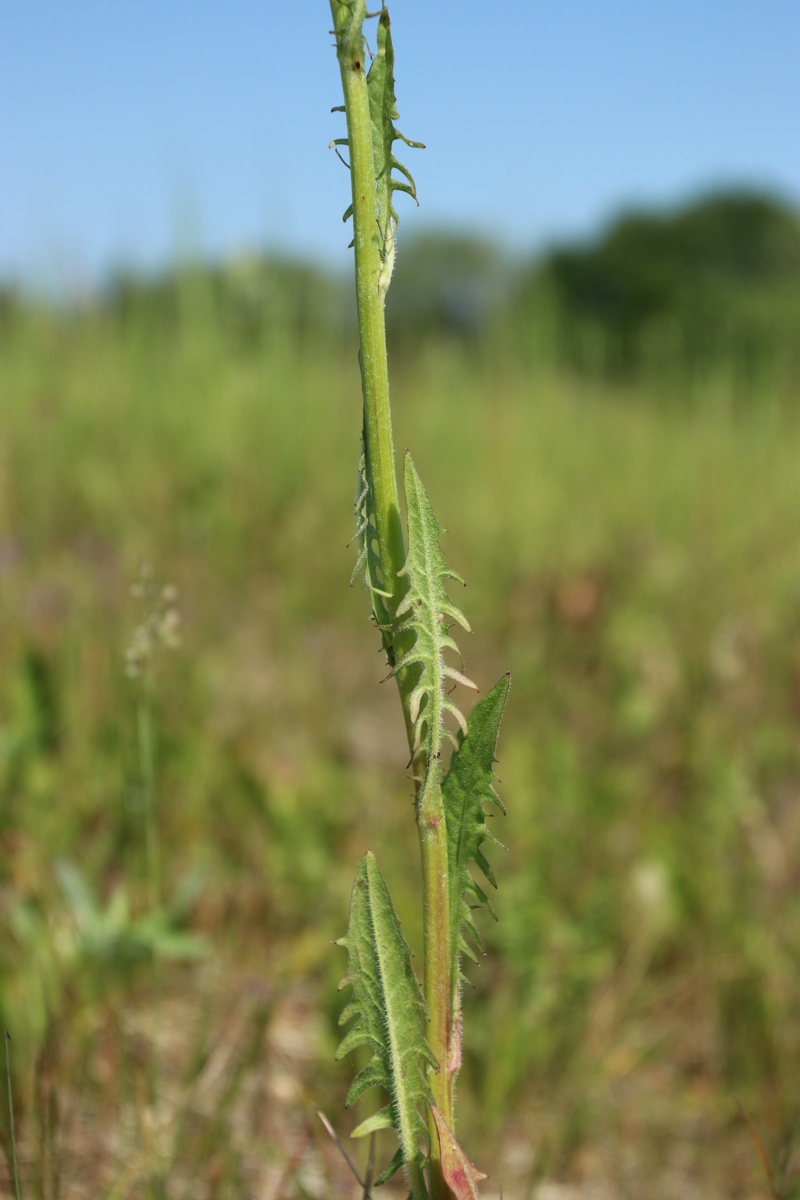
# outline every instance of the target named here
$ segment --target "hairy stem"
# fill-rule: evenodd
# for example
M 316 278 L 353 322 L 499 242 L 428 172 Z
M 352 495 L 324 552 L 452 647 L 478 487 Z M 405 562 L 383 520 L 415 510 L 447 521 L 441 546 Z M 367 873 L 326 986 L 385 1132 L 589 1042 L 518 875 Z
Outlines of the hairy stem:
M 391 624 L 408 588 L 403 572 L 405 557 L 392 432 L 385 325 L 385 252 L 387 235 L 393 234 L 391 211 L 378 212 L 374 147 L 362 26 L 366 13 L 366 0 L 330 0 L 344 96 L 352 193 L 356 288 L 363 400 L 366 468 L 372 494 L 384 608 Z M 423 878 L 424 994 L 429 1016 L 428 1041 L 440 1071 L 429 1070 L 429 1082 L 434 1099 L 449 1125 L 453 1124 L 451 1077 L 448 1073 L 452 984 L 450 977 L 450 933 L 447 838 L 440 790 L 437 786 L 438 802 L 423 795 L 430 768 L 427 754 L 416 744 L 409 700 L 419 672 L 414 667 L 397 670 L 396 674 L 417 788 L 417 815 Z M 431 1200 L 448 1200 L 450 1193 L 442 1172 L 438 1137 L 433 1117 L 429 1115 L 428 1180 Z M 398 662 L 414 642 L 414 635 L 403 631 L 392 634 L 393 659 Z
M 398 575 L 405 558 L 392 433 L 384 309 L 385 292 L 379 286 L 382 268 L 381 237 L 377 211 L 370 114 L 362 23 L 366 13 L 366 0 L 356 0 L 351 9 L 339 0 L 331 0 L 345 104 L 352 190 L 356 289 L 367 462 L 373 498 L 384 590 L 394 598 L 393 611 L 406 590 Z
M 429 1081 L 436 1105 L 449 1125 L 453 1126 L 452 1074 L 448 1070 L 451 1036 L 452 991 L 449 964 L 450 936 L 446 832 L 444 820 L 426 812 L 423 805 L 418 816 L 418 825 L 423 875 L 424 928 L 424 994 L 429 1016 L 428 1041 L 439 1064 L 439 1073 L 432 1074 Z M 436 1200 L 450 1196 L 441 1169 L 439 1141 L 432 1111 L 428 1117 L 430 1151 L 429 1174 L 432 1197 Z

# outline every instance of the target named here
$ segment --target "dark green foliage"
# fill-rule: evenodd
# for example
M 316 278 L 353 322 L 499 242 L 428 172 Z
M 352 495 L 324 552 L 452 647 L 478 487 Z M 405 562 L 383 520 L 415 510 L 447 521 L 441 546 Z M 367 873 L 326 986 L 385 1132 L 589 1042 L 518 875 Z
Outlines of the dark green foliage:
M 472 353 L 546 366 L 565 366 L 596 376 L 668 380 L 661 394 L 703 372 L 726 371 L 749 397 L 756 399 L 761 379 L 780 380 L 789 391 L 800 370 L 800 221 L 796 208 L 776 197 L 734 190 L 682 205 L 673 211 L 635 211 L 622 215 L 595 239 L 554 249 L 521 265 L 485 236 L 437 231 L 404 234 L 392 280 L 392 299 L 387 315 L 393 354 L 399 366 L 412 362 L 426 344 L 455 338 Z M 107 287 L 103 303 L 129 335 L 167 341 L 207 319 L 235 347 L 248 354 L 285 341 L 335 349 L 351 344 L 356 322 L 348 281 L 320 267 L 257 253 L 228 265 L 186 267 L 153 279 L 121 273 Z M 0 298 L 0 340 L 25 328 L 29 306 L 8 287 Z
M 538 269 L 553 291 L 559 309 L 562 353 L 577 366 L 593 366 L 587 355 L 586 339 L 592 330 L 603 338 L 602 360 L 607 370 L 634 370 L 646 364 L 648 345 L 661 340 L 676 359 L 690 365 L 705 364 L 734 354 L 743 365 L 753 365 L 800 335 L 800 220 L 795 210 L 769 197 L 744 192 L 715 195 L 670 213 L 635 211 L 621 217 L 593 244 L 551 251 Z

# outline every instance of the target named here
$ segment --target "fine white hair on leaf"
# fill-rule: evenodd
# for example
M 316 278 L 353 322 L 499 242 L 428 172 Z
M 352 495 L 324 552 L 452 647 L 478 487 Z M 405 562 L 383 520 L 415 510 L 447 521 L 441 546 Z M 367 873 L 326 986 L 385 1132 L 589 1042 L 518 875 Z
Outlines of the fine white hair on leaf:
M 388 291 L 394 269 L 396 245 L 396 228 L 390 219 L 388 231 L 384 236 L 381 254 L 381 267 L 378 277 L 378 292 L 383 295 Z

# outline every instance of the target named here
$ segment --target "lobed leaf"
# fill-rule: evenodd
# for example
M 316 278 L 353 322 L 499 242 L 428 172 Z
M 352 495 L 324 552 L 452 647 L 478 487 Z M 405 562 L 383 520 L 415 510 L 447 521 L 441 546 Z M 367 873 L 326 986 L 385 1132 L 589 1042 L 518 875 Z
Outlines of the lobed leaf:
M 396 105 L 394 71 L 394 56 L 388 10 L 383 6 L 378 15 L 377 49 L 367 76 L 367 81 L 376 196 L 376 208 L 381 264 L 378 288 L 384 295 L 390 283 L 394 262 L 395 236 L 399 218 L 393 202 L 394 192 L 404 192 L 417 201 L 416 186 L 411 174 L 394 154 L 394 142 L 401 141 L 413 148 L 424 148 L 424 144 L 407 139 L 397 128 L 395 122 L 399 116 Z M 363 43 L 362 24 L 367 13 L 362 1 L 337 0 L 334 11 L 337 40 L 342 45 L 355 45 L 358 39 Z M 338 138 L 331 142 L 332 147 L 347 146 L 348 138 Z M 352 215 L 353 208 L 351 204 L 342 216 L 345 221 Z
M 408 530 L 408 555 L 399 574 L 406 577 L 409 587 L 395 614 L 399 621 L 394 634 L 409 630 L 415 635 L 414 644 L 397 662 L 392 673 L 413 667 L 419 667 L 419 674 L 409 697 L 409 710 L 414 733 L 412 752 L 424 749 L 427 759 L 427 776 L 431 776 L 433 767 L 439 768 L 443 739 L 448 737 L 458 746 L 455 736 L 444 724 L 445 714 L 452 714 L 465 735 L 467 727 L 465 717 L 449 697 L 450 683 L 456 682 L 477 690 L 476 685 L 461 672 L 445 662 L 444 653 L 448 649 L 458 653 L 458 646 L 449 633 L 453 621 L 469 631 L 470 627 L 463 613 L 448 597 L 444 586 L 446 579 L 463 583 L 460 576 L 446 567 L 439 545 L 439 537 L 443 530 L 435 518 L 427 495 L 410 456 L 407 452 L 405 462 L 405 489 Z
M 374 502 L 367 459 L 366 438 L 362 432 L 361 447 L 357 473 L 354 510 L 357 557 L 350 579 L 351 587 L 357 576 L 361 575 L 364 579 L 370 598 L 373 621 L 381 633 L 382 641 L 390 666 L 394 665 L 394 651 L 391 633 L 391 623 L 385 600 L 392 598 L 381 586 L 383 577 L 377 543 Z
M 401 1164 L 407 1169 L 415 1199 L 425 1196 L 421 1143 L 426 1137 L 426 1125 L 419 1109 L 433 1100 L 425 1075 L 427 1067 L 439 1069 L 421 1028 L 426 1006 L 410 963 L 410 950 L 403 935 L 389 892 L 373 854 L 368 851 L 360 862 L 352 890 L 348 933 L 337 943 L 348 949 L 348 965 L 339 987 L 352 986 L 352 996 L 341 1015 L 340 1024 L 356 1018 L 337 1050 L 337 1060 L 362 1045 L 373 1051 L 369 1063 L 355 1076 L 346 1100 L 349 1107 L 373 1086 L 381 1086 L 389 1095 L 389 1103 L 358 1126 L 352 1136 L 362 1136 L 382 1128 L 395 1128 L 401 1146 L 378 1182 L 387 1180 Z
M 383 293 L 388 288 L 393 267 L 395 234 L 399 219 L 392 200 L 394 191 L 404 192 L 417 200 L 415 183 L 410 173 L 394 154 L 394 143 L 399 140 L 413 148 L 424 148 L 422 143 L 410 141 L 394 125 L 399 116 L 396 105 L 394 71 L 394 55 L 388 11 L 384 6 L 379 15 L 377 38 L 377 51 L 367 76 L 377 197 L 377 206 L 383 268 L 378 286 Z M 394 171 L 398 171 L 402 178 L 395 178 Z
M 485 907 L 494 915 L 489 899 L 471 875 L 471 863 L 475 863 L 492 886 L 497 887 L 494 874 L 481 849 L 484 841 L 498 842 L 488 829 L 486 818 L 486 805 L 494 806 L 504 813 L 504 808 L 494 788 L 494 767 L 499 728 L 510 688 L 510 675 L 505 675 L 489 693 L 475 704 L 470 714 L 467 734 L 459 734 L 459 744 L 442 784 L 442 794 L 447 830 L 452 948 L 451 971 L 457 1001 L 461 954 L 466 953 L 474 960 L 474 954 L 464 937 L 466 932 L 480 948 L 481 940 L 474 922 L 472 907 Z

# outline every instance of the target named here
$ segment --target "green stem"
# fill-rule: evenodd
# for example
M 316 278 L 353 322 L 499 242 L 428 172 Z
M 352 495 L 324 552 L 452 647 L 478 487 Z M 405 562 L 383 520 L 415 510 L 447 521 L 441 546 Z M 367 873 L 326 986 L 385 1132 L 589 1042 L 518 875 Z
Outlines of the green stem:
M 452 1074 L 448 1069 L 451 1046 L 451 1026 L 452 1000 L 450 978 L 450 918 L 446 827 L 442 811 L 437 815 L 425 811 L 427 805 L 423 802 L 417 816 L 423 877 L 424 963 L 424 993 L 429 1016 L 428 1042 L 439 1064 L 439 1072 L 431 1074 L 429 1080 L 435 1102 L 450 1128 L 454 1127 L 453 1113 Z M 450 1193 L 446 1186 L 441 1168 L 438 1135 L 432 1113 L 429 1113 L 429 1173 L 432 1200 L 446 1200 Z M 438 808 L 441 810 L 441 793 Z
M 337 34 L 337 50 L 345 102 L 352 191 L 356 288 L 367 463 L 372 490 L 384 590 L 392 595 L 395 610 L 406 588 L 398 576 L 405 558 L 392 432 L 384 310 L 385 292 L 378 287 L 382 268 L 366 66 L 362 23 L 366 13 L 366 0 L 356 0 L 351 9 L 340 0 L 330 0 Z
M 380 217 L 388 229 L 389 214 L 378 214 L 370 111 L 362 25 L 366 14 L 366 0 L 330 0 L 344 96 L 352 193 L 356 289 L 364 415 L 365 453 L 375 515 L 376 531 L 388 620 L 392 620 L 408 585 L 400 574 L 405 558 L 392 432 L 385 324 L 385 289 L 379 286 L 382 271 Z M 441 1068 L 428 1080 L 437 1105 L 452 1129 L 452 1077 L 448 1071 L 452 1001 L 449 924 L 447 835 L 440 795 L 438 809 L 424 812 L 419 789 L 429 767 L 424 754 L 414 757 L 414 774 L 417 781 L 417 815 L 423 883 L 424 992 L 430 1018 L 428 1043 Z M 428 1174 L 431 1200 L 448 1200 L 450 1193 L 442 1173 L 436 1128 L 430 1116 Z M 409 697 L 415 682 L 415 669 L 396 674 L 409 744 L 413 754 L 414 733 L 409 708 Z M 407 634 L 393 636 L 395 659 L 399 660 L 413 638 Z M 413 1195 L 425 1197 L 425 1189 L 412 1179 Z

